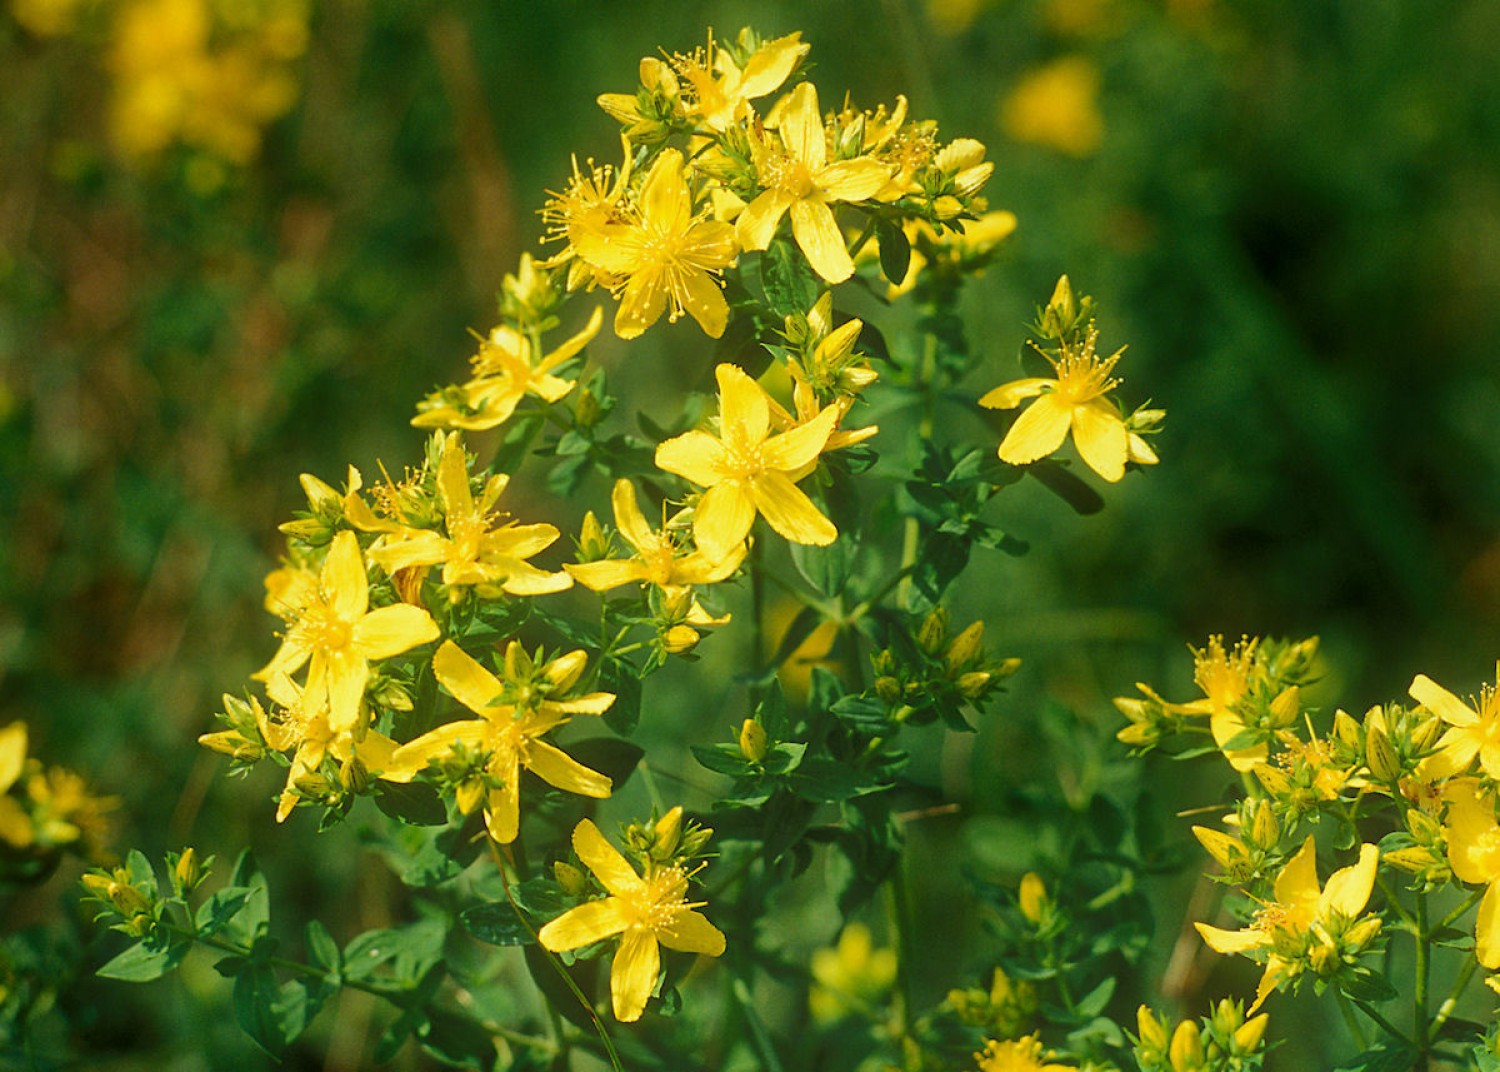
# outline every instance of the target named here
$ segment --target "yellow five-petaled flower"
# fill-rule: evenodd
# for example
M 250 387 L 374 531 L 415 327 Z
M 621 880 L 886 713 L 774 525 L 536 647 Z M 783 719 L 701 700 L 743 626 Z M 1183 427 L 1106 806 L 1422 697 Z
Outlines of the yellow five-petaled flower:
M 840 407 L 830 404 L 806 422 L 779 434 L 771 435 L 771 408 L 765 393 L 752 378 L 733 364 L 720 364 L 716 370 L 720 403 L 720 436 L 694 430 L 666 441 L 658 447 L 655 458 L 657 466 L 708 489 L 699 500 L 694 518 L 694 540 L 711 562 L 719 562 L 735 552 L 748 535 L 758 512 L 782 537 L 799 544 L 828 545 L 838 536 L 834 525 L 795 484 L 813 469 L 841 415 Z
M 611 967 L 612 1006 L 616 1019 L 626 1022 L 639 1019 L 656 984 L 660 966 L 660 947 L 718 957 L 725 948 L 725 936 L 687 900 L 688 876 L 680 865 L 650 863 L 642 876 L 604 837 L 593 822 L 585 819 L 574 830 L 571 842 L 580 860 L 595 874 L 609 896 L 579 905 L 543 926 L 538 935 L 541 945 L 554 952 L 571 950 L 619 936 L 620 944 Z
M 1500 970 L 1500 824 L 1497 820 L 1493 794 L 1481 794 L 1475 779 L 1460 779 L 1447 785 L 1444 795 L 1448 803 L 1447 817 L 1443 827 L 1450 865 L 1455 876 L 1464 882 L 1486 887 L 1477 912 L 1475 955 L 1480 964 L 1491 971 Z
M 1449 777 L 1467 770 L 1477 758 L 1481 770 L 1490 778 L 1500 780 L 1500 691 L 1495 687 L 1484 687 L 1475 706 L 1466 705 L 1451 692 L 1424 675 L 1417 675 L 1409 689 L 1410 695 L 1449 726 L 1437 743 L 1436 751 L 1422 763 L 1419 774 L 1425 781 Z M 1497 664 L 1497 677 L 1500 677 L 1500 664 Z

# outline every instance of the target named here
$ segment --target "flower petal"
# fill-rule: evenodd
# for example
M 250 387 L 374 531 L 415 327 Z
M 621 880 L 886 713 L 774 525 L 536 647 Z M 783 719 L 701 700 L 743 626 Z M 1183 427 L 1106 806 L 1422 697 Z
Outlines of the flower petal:
M 668 295 L 664 275 L 659 269 L 637 265 L 623 291 L 613 326 L 618 337 L 625 340 L 637 338 L 660 318 L 666 308 Z
M 1240 954 L 1264 947 L 1269 944 L 1269 938 L 1264 932 L 1251 928 L 1233 931 L 1212 926 L 1196 921 L 1195 926 L 1206 944 L 1215 951 L 1225 955 Z
M 667 149 L 659 155 L 643 181 L 640 193 L 640 203 L 643 217 L 651 231 L 675 234 L 681 231 L 684 220 L 691 212 L 691 196 L 683 176 L 684 161 L 681 152 L 676 149 Z
M 729 481 L 714 485 L 699 499 L 694 516 L 694 534 L 697 545 L 710 560 L 719 561 L 729 556 L 747 537 L 752 527 L 756 513 L 756 503 L 750 492 L 738 481 Z
M 1500 877 L 1491 880 L 1483 898 L 1480 903 L 1476 917 L 1476 940 L 1475 955 L 1480 964 L 1490 971 L 1500 970 Z
M 503 773 L 504 783 L 488 793 L 484 814 L 485 823 L 490 836 L 499 844 L 509 844 L 514 842 L 518 834 L 519 822 L 519 770 L 514 768 Z
M 705 432 L 694 430 L 660 443 L 655 454 L 655 463 L 659 469 L 684 477 L 695 485 L 707 487 L 720 483 L 728 477 L 728 452 L 719 440 Z
M 643 929 L 627 931 L 614 958 L 611 969 L 611 989 L 614 1015 L 620 1022 L 632 1022 L 639 1019 L 652 992 L 655 988 L 660 968 L 660 953 L 658 941 L 652 932 Z
M 356 620 L 368 610 L 368 578 L 357 539 L 352 531 L 343 530 L 334 537 L 320 574 L 320 585 L 334 612 L 345 621 Z
M 554 952 L 562 952 L 598 942 L 618 934 L 625 929 L 626 924 L 621 902 L 613 896 L 579 905 L 543 926 L 538 933 L 538 939 L 545 948 Z
M 981 406 L 994 409 L 1012 409 L 1019 405 L 1021 401 L 1041 394 L 1044 389 L 1057 383 L 1056 379 L 1041 377 L 1033 377 L 1009 382 L 993 389 L 982 396 L 978 401 Z
M 1326 919 L 1330 913 L 1336 912 L 1351 920 L 1363 912 L 1372 892 L 1378 867 L 1379 851 L 1375 845 L 1366 843 L 1361 846 L 1359 859 L 1357 863 L 1334 872 L 1329 878 L 1319 898 L 1317 916 Z
M 482 746 L 490 731 L 490 724 L 484 720 L 465 720 L 440 726 L 396 748 L 385 765 L 381 777 L 388 781 L 404 783 L 411 781 L 414 776 L 424 770 L 433 759 L 445 756 L 461 743 L 472 747 Z
M 767 469 L 790 472 L 812 463 L 824 449 L 840 417 L 839 406 L 830 404 L 810 420 L 766 440 L 761 449 L 762 462 Z
M 670 949 L 714 956 L 721 956 L 726 947 L 725 935 L 699 912 L 689 909 L 680 913 L 670 926 L 658 930 L 660 943 Z
M 822 169 L 816 176 L 816 185 L 827 200 L 842 202 L 857 202 L 873 197 L 889 180 L 891 172 L 888 166 L 868 157 L 836 162 Z
M 630 480 L 620 479 L 614 485 L 611 498 L 614 520 L 621 535 L 637 552 L 655 544 L 653 533 L 639 506 L 635 489 Z
M 799 199 L 790 206 L 793 232 L 798 245 L 815 271 L 825 280 L 831 283 L 840 283 L 852 276 L 854 269 L 843 235 L 838 226 L 831 208 L 821 200 Z
M 478 714 L 492 718 L 504 712 L 504 708 L 494 703 L 504 688 L 499 679 L 468 654 L 452 640 L 447 640 L 435 653 L 432 663 L 435 678 L 463 705 Z
M 1454 694 L 1425 675 L 1420 674 L 1415 677 L 1408 690 L 1410 696 L 1452 726 L 1469 726 L 1480 720 L 1478 713 L 1458 699 Z
M 1001 460 L 1016 465 L 1026 464 L 1051 455 L 1062 445 L 1071 425 L 1071 407 L 1059 401 L 1055 394 L 1047 394 L 1040 397 L 1019 416 L 1000 444 L 998 453 Z
M 446 437 L 437 475 L 437 483 L 446 518 L 466 517 L 474 513 L 474 504 L 469 482 L 465 453 L 459 437 L 455 432 Z
M 748 251 L 765 250 L 769 245 L 780 221 L 794 200 L 790 194 L 778 188 L 772 188 L 764 191 L 752 200 L 736 219 L 735 225 L 737 237 L 740 247 Z
M 1073 439 L 1080 456 L 1086 464 L 1107 481 L 1116 482 L 1123 477 L 1125 463 L 1129 453 L 1128 434 L 1123 420 L 1114 406 L 1100 399 L 1073 409 L 1072 420 Z
M 1316 868 L 1316 852 L 1314 838 L 1309 834 L 1299 850 L 1283 868 L 1274 881 L 1274 894 L 1277 902 L 1294 910 L 1298 917 L 1310 921 L 1319 896 Z
M 359 709 L 369 677 L 369 664 L 365 658 L 346 648 L 326 653 L 322 674 L 327 692 L 329 726 L 336 733 L 352 729 L 357 724 Z M 315 688 L 310 670 L 309 687 Z
M 602 592 L 631 583 L 645 581 L 648 576 L 648 569 L 643 563 L 633 560 L 603 560 L 589 563 L 565 563 L 563 567 L 577 581 L 593 591 Z
M 592 821 L 584 819 L 575 828 L 572 837 L 573 848 L 579 858 L 599 880 L 608 892 L 616 896 L 632 896 L 642 887 L 642 880 L 623 856 L 606 840 Z
M 818 171 L 825 166 L 827 158 L 826 137 L 816 89 L 812 82 L 803 82 L 793 89 L 782 111 L 779 132 L 783 144 L 790 155 L 811 170 Z
M 583 765 L 556 747 L 538 739 L 527 742 L 523 752 L 523 763 L 542 779 L 555 787 L 579 795 L 602 799 L 611 795 L 612 783 L 608 777 Z
M 684 270 L 677 274 L 676 299 L 709 337 L 716 339 L 722 336 L 728 320 L 728 304 L 718 283 L 704 270 Z
M 781 472 L 766 472 L 753 483 L 752 490 L 755 505 L 772 529 L 791 542 L 807 545 L 826 546 L 837 538 L 837 529 L 829 519 L 823 515 L 808 497 Z
M 365 659 L 385 659 L 435 639 L 441 634 L 437 625 L 425 608 L 403 603 L 380 608 L 365 615 L 354 624 L 352 631 L 352 647 Z
M 721 434 L 726 443 L 737 442 L 749 445 L 761 445 L 766 439 L 769 431 L 770 419 L 769 405 L 764 391 L 751 377 L 736 365 L 729 363 L 720 363 L 715 370 L 719 391 Z

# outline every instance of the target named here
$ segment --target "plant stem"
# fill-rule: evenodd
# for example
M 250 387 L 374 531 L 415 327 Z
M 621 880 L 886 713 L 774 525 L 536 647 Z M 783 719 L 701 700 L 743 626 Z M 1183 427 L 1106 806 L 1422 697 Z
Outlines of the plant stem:
M 1441 930 L 1449 927 L 1479 901 L 1484 895 L 1485 889 L 1481 889 L 1475 891 L 1442 919 L 1437 925 L 1436 930 Z
M 1439 1008 L 1431 1023 L 1431 1032 L 1435 1037 L 1453 1012 L 1458 1000 L 1478 966 L 1477 958 L 1469 957 L 1465 962 L 1451 990 Z
M 1414 1047 L 1415 1043 L 1366 1002 L 1358 999 L 1351 999 L 1356 1007 L 1394 1039 Z
M 766 1072 L 783 1072 L 783 1068 L 776 1053 L 773 1042 L 763 1022 L 754 1008 L 753 996 L 744 980 L 736 977 L 732 984 L 732 991 L 750 1029 L 755 1046 L 760 1055 Z
M 1353 1006 L 1347 995 L 1340 990 L 1336 990 L 1339 1007 L 1344 1017 L 1345 1022 L 1358 1047 L 1362 1052 L 1368 1049 L 1368 1042 L 1362 1027 L 1359 1023 Z
M 1426 1057 L 1429 1047 L 1429 1025 L 1427 1003 L 1430 963 L 1427 894 L 1419 891 L 1416 898 L 1415 937 L 1416 941 L 1415 988 L 1413 1007 L 1415 1040 L 1419 1058 Z

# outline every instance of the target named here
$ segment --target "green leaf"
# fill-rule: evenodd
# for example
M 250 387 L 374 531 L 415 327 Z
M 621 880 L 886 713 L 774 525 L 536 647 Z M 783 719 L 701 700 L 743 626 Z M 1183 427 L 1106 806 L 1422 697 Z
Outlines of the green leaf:
M 886 784 L 834 759 L 824 756 L 814 756 L 803 761 L 797 770 L 788 777 L 787 783 L 797 795 L 806 800 L 818 803 L 837 803 L 887 788 Z
M 225 887 L 220 889 L 200 904 L 194 916 L 195 927 L 200 937 L 208 937 L 217 933 L 227 925 L 240 911 L 255 890 L 242 887 Z
M 305 929 L 307 951 L 312 964 L 333 975 L 341 974 L 343 964 L 341 952 L 338 946 L 325 926 L 319 921 L 315 919 L 308 922 Z
M 447 807 L 433 785 L 421 782 L 403 783 L 381 781 L 379 791 L 375 796 L 375 803 L 384 814 L 399 821 L 420 826 L 433 826 L 448 823 Z
M 388 964 L 397 981 L 412 985 L 440 958 L 447 930 L 440 919 L 427 919 L 401 928 L 370 931 L 357 936 L 344 948 L 344 978 L 353 981 L 368 979 L 381 967 Z
M 707 746 L 691 745 L 691 751 L 700 764 L 709 770 L 734 777 L 744 777 L 752 771 L 752 765 L 741 753 L 737 745 L 725 744 L 717 744 Z
M 256 1043 L 273 1056 L 279 1055 L 307 1026 L 309 1015 L 306 989 L 298 983 L 279 984 L 274 969 L 264 963 L 249 965 L 235 976 L 233 999 L 236 1017 L 241 1027 Z
M 1104 501 L 1098 492 L 1072 472 L 1053 460 L 1045 459 L 1026 466 L 1026 471 L 1051 492 L 1060 498 L 1080 515 L 1092 515 L 1103 509 Z
M 822 282 L 792 240 L 783 235 L 777 237 L 760 256 L 760 275 L 767 302 L 773 312 L 780 317 L 806 312 L 813 307 L 822 290 Z
M 1101 1015 L 1107 1006 L 1115 990 L 1116 980 L 1115 976 L 1107 976 L 1087 994 L 1075 1003 L 1075 1013 L 1081 1018 L 1092 1019 Z
M 497 946 L 518 946 L 533 943 L 536 937 L 509 901 L 500 901 L 471 907 L 460 913 L 459 921 L 466 931 L 478 940 Z
M 641 711 L 642 691 L 639 672 L 629 661 L 618 659 L 606 659 L 600 665 L 600 687 L 615 694 L 616 698 L 609 710 L 602 716 L 604 722 L 616 733 L 623 737 L 630 737 L 638 726 Z
M 1362 965 L 1336 978 L 1336 984 L 1347 996 L 1356 1001 L 1368 1003 L 1375 1003 L 1389 1000 L 1398 996 L 1398 990 L 1382 975 L 1378 974 Z
M 877 223 L 876 234 L 879 247 L 879 259 L 882 273 L 890 283 L 898 286 L 905 281 L 911 262 L 911 245 L 902 228 L 891 219 L 881 218 Z
M 1359 1055 L 1351 1062 L 1342 1065 L 1334 1072 L 1407 1072 L 1416 1067 L 1417 1052 L 1412 1048 L 1399 1045 L 1382 1046 Z
M 163 948 L 150 948 L 147 942 L 137 943 L 112 959 L 97 970 L 96 974 L 104 978 L 134 982 L 143 982 L 157 979 L 178 966 L 192 945 L 191 941 L 179 939 L 170 942 Z
M 832 597 L 842 591 L 850 575 L 856 548 L 856 538 L 853 530 L 840 529 L 840 537 L 825 547 L 796 543 L 789 544 L 790 556 L 799 574 L 817 591 Z
M 519 908 L 535 921 L 546 922 L 561 914 L 571 906 L 556 882 L 546 875 L 540 875 L 514 885 L 510 891 Z

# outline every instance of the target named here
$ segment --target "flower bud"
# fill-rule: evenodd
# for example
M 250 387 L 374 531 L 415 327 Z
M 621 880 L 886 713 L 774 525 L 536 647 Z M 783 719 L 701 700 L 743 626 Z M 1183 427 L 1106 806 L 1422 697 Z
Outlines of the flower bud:
M 1147 1005 L 1142 1004 L 1137 1011 L 1137 1022 L 1139 1039 L 1142 1046 L 1158 1053 L 1164 1053 L 1168 1046 L 1168 1038 L 1165 1025 Z
M 1217 861 L 1227 874 L 1234 876 L 1240 874 L 1248 865 L 1248 853 L 1243 843 L 1238 839 L 1220 831 L 1200 826 L 1192 826 L 1191 831 L 1213 858 Z
M 263 746 L 244 737 L 238 730 L 231 729 L 200 735 L 198 739 L 198 744 L 242 762 L 256 762 L 265 755 L 265 750 Z
M 664 863 L 676 854 L 681 839 L 683 824 L 683 808 L 679 805 L 672 808 L 656 823 L 654 829 L 655 839 L 650 851 L 651 858 Z
M 690 626 L 683 624 L 677 624 L 668 628 L 663 635 L 662 643 L 664 648 L 669 654 L 678 655 L 686 654 L 694 649 L 701 638 L 700 633 Z
M 564 893 L 571 897 L 581 896 L 587 889 L 587 879 L 585 875 L 580 869 L 565 861 L 556 861 L 553 865 L 553 875 Z
M 1365 754 L 1366 762 L 1372 774 L 1378 781 L 1389 783 L 1398 778 L 1401 772 L 1400 760 L 1386 733 L 1378 725 L 1367 728 Z
M 108 898 L 116 909 L 122 916 L 131 917 L 149 912 L 151 907 L 150 902 L 141 891 L 134 886 L 124 882 L 112 882 L 107 889 Z
M 1346 931 L 1344 935 L 1345 942 L 1352 952 L 1357 953 L 1364 949 L 1380 932 L 1382 925 L 1382 920 L 1379 916 L 1371 915 L 1357 922 Z
M 1263 1038 L 1268 1022 L 1268 1014 L 1261 1013 L 1246 1022 L 1234 1032 L 1233 1038 L 1236 1050 L 1241 1054 L 1248 1054 L 1257 1049 Z
M 1204 1067 L 1205 1056 L 1200 1029 L 1194 1020 L 1183 1020 L 1173 1033 L 1168 1054 L 1171 1065 L 1174 1072 L 1197 1072 Z
M 885 703 L 889 705 L 897 705 L 902 699 L 902 686 L 898 679 L 889 675 L 884 675 L 876 678 L 874 685 L 878 697 Z
M 967 699 L 972 700 L 980 698 L 988 688 L 993 677 L 989 672 L 981 671 L 972 671 L 961 675 L 956 682 L 956 686 L 960 694 Z
M 483 779 L 478 777 L 467 777 L 454 786 L 456 802 L 461 813 L 468 816 L 473 813 L 483 800 L 487 788 Z
M 1270 849 L 1276 845 L 1280 836 L 1280 826 L 1272 806 L 1268 801 L 1262 800 L 1257 802 L 1250 830 L 1253 842 L 1262 849 Z
M 1411 741 L 1416 750 L 1424 753 L 1430 751 L 1434 746 L 1443 727 L 1441 720 L 1434 716 L 1426 719 L 1411 731 Z
M 1019 889 L 1019 906 L 1022 913 L 1030 922 L 1040 925 L 1050 913 L 1051 902 L 1043 881 L 1040 876 L 1033 872 L 1028 872 L 1022 877 Z
M 1360 726 L 1346 711 L 1340 709 L 1335 712 L 1333 727 L 1333 733 L 1335 738 L 1347 748 L 1353 751 L 1358 751 L 1360 744 Z
M 936 656 L 942 648 L 946 638 L 948 617 L 946 611 L 939 606 L 929 613 L 919 626 L 916 639 L 919 647 L 929 656 Z
M 1269 706 L 1270 724 L 1273 728 L 1284 728 L 1294 723 L 1300 711 L 1300 689 L 1293 684 L 1284 689 L 1274 698 Z
M 981 619 L 970 624 L 949 644 L 945 656 L 945 664 L 950 674 L 958 672 L 982 653 L 984 623 Z
M 741 755 L 747 760 L 753 763 L 760 763 L 765 757 L 767 750 L 767 733 L 763 726 L 754 719 L 745 719 L 740 729 L 738 740 Z
M 596 515 L 591 510 L 586 513 L 582 523 L 578 546 L 578 557 L 581 562 L 591 562 L 606 558 L 609 553 L 609 541 Z
M 201 860 L 193 847 L 187 847 L 177 859 L 172 876 L 174 888 L 180 893 L 189 892 L 197 886 L 202 877 Z

